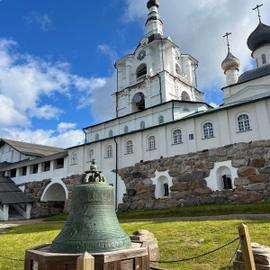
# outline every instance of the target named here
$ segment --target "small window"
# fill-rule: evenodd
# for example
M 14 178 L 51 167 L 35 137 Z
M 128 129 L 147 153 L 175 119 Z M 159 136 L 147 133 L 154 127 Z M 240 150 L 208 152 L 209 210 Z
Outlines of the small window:
M 43 165 L 43 172 L 47 172 L 50 171 L 50 161 L 46 161 L 48 162 L 44 162 Z
M 10 177 L 12 178 L 16 177 L 16 169 L 12 169 L 10 172 Z
M 180 129 L 177 129 L 173 131 L 173 144 L 178 144 L 182 143 L 182 133 Z
M 266 64 L 267 63 L 266 56 L 264 53 L 262 56 L 262 64 Z
M 164 123 L 164 116 L 161 115 L 161 117 L 160 115 L 158 121 L 159 123 L 160 124 Z
M 95 138 L 96 141 L 99 140 L 99 134 L 97 134 L 96 133 Z
M 106 148 L 106 153 L 105 154 L 106 158 L 112 158 L 113 156 L 113 149 L 112 145 L 108 145 Z
M 126 146 L 126 154 L 133 154 L 133 143 L 130 139 L 130 141 L 127 141 Z
M 189 134 L 189 140 L 194 140 L 194 134 Z
M 148 150 L 151 151 L 155 150 L 156 148 L 156 144 L 155 137 L 154 136 L 150 136 L 148 139 Z
M 239 116 L 238 119 L 238 124 L 239 132 L 244 132 L 249 131 L 251 130 L 250 125 L 249 116 L 247 114 L 243 114 Z
M 163 188 L 164 192 L 164 197 L 169 197 L 169 187 L 168 183 L 164 183 L 163 186 L 164 184 L 164 190 Z
M 109 137 L 113 137 L 113 131 L 111 129 L 109 132 Z
M 140 129 L 145 129 L 146 125 L 145 127 L 145 123 L 146 122 L 142 121 L 140 123 Z
M 64 158 L 59 159 L 55 160 L 55 169 L 59 169 L 64 168 Z
M 31 173 L 32 174 L 37 174 L 38 172 L 38 166 L 39 168 L 38 164 L 33 165 L 31 167 L 31 171 L 30 169 Z
M 223 186 L 224 190 L 231 190 L 233 188 L 232 185 L 232 180 L 230 176 L 224 175 L 222 176 Z
M 147 73 L 147 66 L 146 64 L 142 64 L 137 68 L 136 75 L 138 79 L 144 77 Z
M 214 138 L 214 131 L 213 124 L 209 122 L 207 124 L 206 122 L 203 126 L 203 135 L 204 139 L 209 139 Z
M 129 129 L 128 126 L 125 126 L 124 129 L 124 133 L 128 133 Z

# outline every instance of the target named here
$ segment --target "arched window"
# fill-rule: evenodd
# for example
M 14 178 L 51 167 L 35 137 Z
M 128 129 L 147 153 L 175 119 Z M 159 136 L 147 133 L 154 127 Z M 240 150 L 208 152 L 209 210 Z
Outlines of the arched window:
M 155 150 L 156 148 L 156 144 L 155 137 L 154 136 L 150 136 L 148 139 L 148 150 L 151 151 Z
M 160 124 L 164 123 L 164 116 L 160 115 L 158 119 L 159 124 Z
M 267 63 L 266 56 L 265 54 L 262 54 L 262 64 L 266 64 Z
M 106 153 L 105 154 L 106 158 L 112 158 L 113 156 L 113 149 L 112 145 L 108 145 L 106 148 Z
M 178 144 L 182 143 L 182 133 L 180 129 L 177 129 L 173 131 L 173 144 Z
M 128 133 L 129 129 L 128 126 L 124 126 L 124 133 Z
M 92 161 L 94 157 L 94 150 L 92 149 L 88 149 L 87 155 L 88 155 L 87 159 L 88 157 L 88 161 Z
M 191 100 L 189 94 L 185 91 L 183 91 L 181 95 L 181 100 L 186 101 L 190 101 Z
M 109 132 L 109 137 L 113 137 L 113 131 L 111 129 Z
M 217 186 L 219 190 L 229 190 L 233 189 L 233 185 L 232 181 L 231 170 L 226 166 L 222 166 L 219 168 L 218 169 L 216 173 L 217 175 Z
M 145 123 L 146 122 L 142 121 L 140 123 L 140 129 L 145 129 Z
M 95 134 L 95 140 L 99 140 L 99 134 Z
M 239 132 L 245 132 L 250 130 L 251 129 L 250 126 L 249 116 L 247 114 L 243 114 L 239 116 L 238 119 L 238 124 Z
M 176 73 L 179 75 L 181 75 L 181 70 L 179 65 L 177 64 L 176 63 L 175 70 L 176 68 Z
M 146 64 L 142 64 L 137 68 L 136 73 L 136 75 L 138 79 L 144 77 L 147 73 L 147 66 Z
M 160 198 L 169 197 L 170 193 L 170 190 L 168 178 L 165 176 L 160 176 L 157 180 L 156 186 L 155 195 L 156 198 Z
M 126 154 L 133 154 L 133 143 L 130 139 L 130 141 L 127 141 L 126 144 Z
M 203 135 L 204 139 L 209 139 L 214 137 L 214 131 L 213 124 L 209 122 L 208 122 L 204 124 L 203 127 Z
M 133 112 L 141 111 L 145 109 L 145 98 L 143 93 L 140 92 L 135 94 L 132 100 L 132 108 Z

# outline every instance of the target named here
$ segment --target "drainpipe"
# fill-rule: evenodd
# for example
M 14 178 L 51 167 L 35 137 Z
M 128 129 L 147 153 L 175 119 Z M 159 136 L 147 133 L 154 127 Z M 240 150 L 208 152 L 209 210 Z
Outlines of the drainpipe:
M 118 69 L 116 64 L 115 62 L 114 66 L 117 72 L 117 82 L 116 97 L 116 118 L 118 118 L 118 94 L 119 84 L 119 80 Z
M 83 128 L 84 136 L 85 145 L 87 142 L 87 132 L 85 128 Z
M 160 103 L 161 105 L 163 101 L 162 92 L 162 86 L 160 73 L 157 74 L 157 75 L 159 79 L 160 93 Z
M 116 158 L 115 165 L 115 208 L 117 211 L 118 207 L 118 144 L 115 136 L 114 138 L 115 145 L 116 149 L 115 151 L 116 155 L 115 153 Z
M 175 102 L 173 99 L 172 104 L 172 118 L 173 122 L 175 119 L 174 115 L 175 107 Z

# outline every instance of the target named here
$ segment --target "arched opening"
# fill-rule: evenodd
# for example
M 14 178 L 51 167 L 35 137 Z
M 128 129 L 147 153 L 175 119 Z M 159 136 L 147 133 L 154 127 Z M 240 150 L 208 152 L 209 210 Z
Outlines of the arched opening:
M 160 115 L 158 119 L 159 124 L 165 123 L 164 122 L 164 116 L 162 115 Z
M 267 63 L 266 56 L 265 54 L 262 54 L 262 64 L 266 64 Z
M 145 109 L 145 98 L 143 93 L 140 92 L 135 94 L 132 100 L 132 108 L 133 112 L 142 111 Z
M 175 129 L 177 130 L 174 130 L 172 135 L 173 139 L 173 143 L 174 145 L 177 144 L 181 144 L 182 142 L 182 131 L 179 129 Z
M 216 173 L 217 179 L 217 186 L 219 190 L 229 190 L 233 189 L 233 185 L 232 178 L 231 170 L 227 167 L 225 166 L 223 166 L 219 168 Z
M 141 64 L 137 69 L 136 71 L 136 75 L 137 79 L 144 78 L 142 77 L 146 76 L 147 72 L 147 66 L 146 64 Z
M 214 131 L 213 124 L 210 122 L 208 122 L 204 124 L 203 127 L 203 138 L 205 139 L 209 139 L 214 138 Z
M 156 143 L 155 136 L 150 136 L 148 139 L 148 151 L 152 151 L 156 150 Z
M 146 122 L 142 121 L 140 123 L 140 129 L 145 129 L 145 123 Z
M 169 182 L 167 177 L 165 176 L 160 176 L 157 181 L 155 193 L 155 197 L 158 198 L 160 198 L 169 197 L 170 193 Z
M 184 101 L 190 101 L 191 100 L 189 94 L 185 91 L 183 91 L 181 95 L 181 100 Z
M 67 191 L 63 186 L 62 184 L 58 183 L 51 183 L 53 184 L 49 184 L 44 191 L 42 196 L 41 197 L 41 202 L 63 202 L 67 199 L 68 195 L 67 196 Z
M 175 70 L 176 68 L 176 73 L 179 75 L 181 75 L 181 70 L 179 65 L 177 64 L 176 63 Z

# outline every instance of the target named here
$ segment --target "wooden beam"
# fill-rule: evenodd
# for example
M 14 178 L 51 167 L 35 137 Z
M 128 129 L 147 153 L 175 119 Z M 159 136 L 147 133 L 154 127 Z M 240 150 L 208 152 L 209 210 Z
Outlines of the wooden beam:
M 256 270 L 254 258 L 252 249 L 251 244 L 250 237 L 249 233 L 248 228 L 245 224 L 241 224 L 238 229 L 239 229 L 239 234 L 241 243 L 241 247 L 244 265 L 244 269 L 247 270 Z

